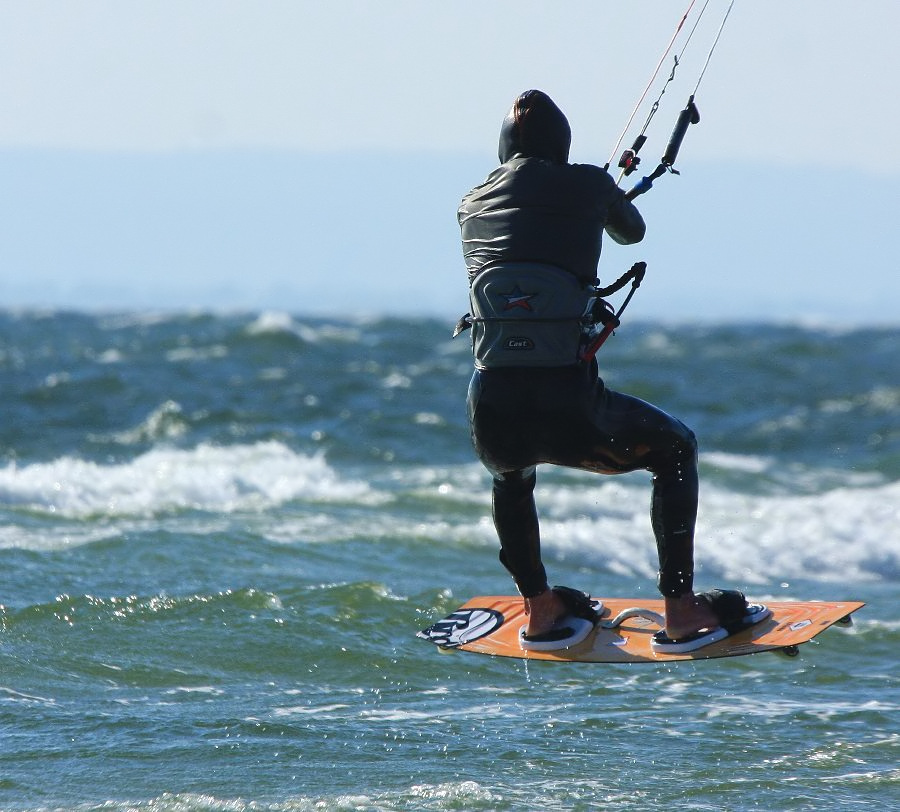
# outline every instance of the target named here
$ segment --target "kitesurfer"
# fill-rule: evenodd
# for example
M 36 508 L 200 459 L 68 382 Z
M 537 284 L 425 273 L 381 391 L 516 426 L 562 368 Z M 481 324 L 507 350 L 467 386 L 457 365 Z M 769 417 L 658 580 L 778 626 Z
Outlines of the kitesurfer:
M 693 592 L 693 546 L 698 497 L 697 446 L 694 435 L 682 422 L 638 398 L 608 389 L 599 377 L 596 359 L 579 360 L 580 315 L 596 279 L 603 231 L 619 244 L 634 244 L 644 239 L 645 223 L 637 208 L 602 167 L 568 163 L 571 134 L 565 115 L 544 91 L 530 90 L 519 95 L 501 125 L 498 168 L 464 197 L 457 211 L 469 281 L 475 370 L 469 386 L 467 407 L 472 439 L 477 455 L 493 477 L 492 513 L 501 548 L 500 558 L 524 599 L 528 621 L 522 642 L 566 646 L 565 617 L 591 612 L 584 594 L 567 588 L 549 588 L 540 548 L 539 523 L 533 494 L 538 463 L 551 463 L 610 475 L 643 469 L 652 473 L 651 521 L 659 557 L 658 587 L 665 600 L 666 634 L 671 641 L 693 639 L 724 624 L 713 599 Z M 556 308 L 541 318 L 541 307 L 554 300 Z

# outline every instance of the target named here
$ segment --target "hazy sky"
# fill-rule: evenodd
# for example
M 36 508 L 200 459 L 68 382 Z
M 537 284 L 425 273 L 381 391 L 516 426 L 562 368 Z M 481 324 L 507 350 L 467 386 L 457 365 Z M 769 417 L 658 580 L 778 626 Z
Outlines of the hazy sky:
M 348 280 L 335 278 L 334 268 L 367 266 L 361 299 L 378 302 L 372 276 L 383 266 L 388 300 L 397 302 L 398 279 L 419 285 L 426 265 L 435 302 L 460 283 L 454 214 L 459 197 L 494 167 L 498 124 L 518 91 L 542 87 L 565 109 L 574 129 L 572 161 L 604 163 L 688 4 L 687 0 L 601 1 L 468 0 L 441 4 L 427 0 L 329 0 L 325 2 L 79 0 L 63 3 L 33 0 L 0 3 L 0 198 L 8 228 L 0 233 L 0 259 L 18 282 L 5 281 L 7 300 L 25 304 L 76 304 L 116 275 L 116 297 L 101 304 L 158 305 L 146 280 L 131 300 L 122 262 L 145 260 L 169 302 L 178 302 L 178 285 L 189 275 L 194 304 L 269 306 L 264 290 L 303 291 L 305 277 L 324 309 Z M 893 231 L 900 177 L 895 87 L 900 71 L 900 4 L 894 0 L 737 0 L 696 98 L 703 117 L 684 142 L 681 178 L 664 178 L 642 204 L 650 226 L 645 250 L 684 264 L 716 228 L 716 257 L 744 280 L 755 262 L 771 269 L 773 234 L 801 282 L 830 274 L 835 296 L 809 311 L 825 313 L 844 297 L 862 318 L 870 302 L 888 319 L 885 297 L 900 297 Z M 711 0 L 652 126 L 644 157 L 648 168 L 659 158 L 679 109 L 693 88 L 729 0 Z M 142 218 L 153 202 L 152 183 L 187 184 L 166 203 L 169 213 L 122 225 L 129 176 Z M 869 298 L 837 290 L 842 273 L 859 279 L 860 270 L 844 266 L 855 255 L 866 269 Z M 256 155 L 263 164 L 237 166 L 229 192 L 210 180 L 230 173 L 228 155 Z M 316 270 L 302 268 L 305 248 L 327 229 L 331 247 L 314 247 Z M 741 293 L 719 279 L 713 289 L 727 303 Z M 315 191 L 300 202 L 275 181 Z M 813 242 L 812 269 L 797 269 L 797 258 Z M 673 63 L 670 55 L 647 101 L 654 99 Z M 633 259 L 617 247 L 612 276 Z M 398 250 L 398 234 L 416 228 L 408 250 Z M 168 230 L 177 231 L 178 243 L 160 251 Z M 694 232 L 694 246 L 679 252 L 686 229 Z M 646 104 L 629 132 L 629 142 L 647 116 Z M 203 212 L 218 208 L 220 234 Z M 309 300 L 280 303 L 301 312 Z M 645 301 L 658 311 L 665 303 L 649 294 Z M 260 267 L 249 269 L 255 250 L 262 251 Z M 104 224 L 115 236 L 104 251 Z

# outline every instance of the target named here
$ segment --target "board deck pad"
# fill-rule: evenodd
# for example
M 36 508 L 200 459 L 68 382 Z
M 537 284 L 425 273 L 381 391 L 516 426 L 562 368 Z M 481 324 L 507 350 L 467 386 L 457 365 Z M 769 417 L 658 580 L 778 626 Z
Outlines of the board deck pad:
M 688 653 L 657 653 L 651 649 L 651 639 L 660 626 L 646 617 L 630 617 L 613 629 L 604 628 L 602 624 L 628 609 L 639 607 L 659 614 L 663 613 L 663 600 L 600 598 L 604 606 L 601 620 L 584 641 L 570 648 L 550 651 L 522 650 L 519 641 L 519 631 L 527 622 L 522 598 L 517 596 L 482 596 L 473 598 L 445 618 L 419 632 L 418 636 L 446 649 L 525 659 L 576 662 L 654 662 L 739 656 L 765 651 L 783 649 L 792 654 L 800 644 L 807 642 L 835 623 L 849 622 L 851 614 L 866 604 L 856 601 L 829 602 L 821 601 L 784 601 L 764 602 L 773 613 L 769 618 L 720 641 Z

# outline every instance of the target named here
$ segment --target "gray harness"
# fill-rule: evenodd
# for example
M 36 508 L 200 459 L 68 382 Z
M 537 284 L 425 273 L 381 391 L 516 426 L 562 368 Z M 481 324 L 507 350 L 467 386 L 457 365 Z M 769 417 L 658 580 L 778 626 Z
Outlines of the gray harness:
M 501 263 L 489 266 L 480 272 L 471 284 L 469 294 L 471 311 L 458 323 L 455 335 L 470 326 L 472 330 L 472 344 L 476 367 L 483 369 L 502 367 L 558 367 L 579 363 L 581 350 L 589 340 L 595 324 L 593 312 L 598 296 L 595 287 L 581 285 L 573 274 L 551 265 L 532 263 Z

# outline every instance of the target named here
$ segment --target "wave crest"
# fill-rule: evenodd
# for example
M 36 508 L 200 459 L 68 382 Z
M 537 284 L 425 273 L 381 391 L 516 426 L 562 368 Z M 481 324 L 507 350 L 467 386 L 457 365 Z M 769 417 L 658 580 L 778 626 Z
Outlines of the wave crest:
M 321 453 L 310 455 L 296 453 L 278 441 L 267 441 L 248 445 L 226 446 L 201 445 L 193 449 L 154 449 L 127 462 L 105 465 L 70 457 L 19 467 L 12 463 L 0 471 L 0 501 L 4 506 L 69 518 L 148 516 L 185 511 L 222 512 L 263 511 L 288 502 L 299 501 L 316 503 L 373 502 L 383 499 L 364 482 L 340 478 Z

